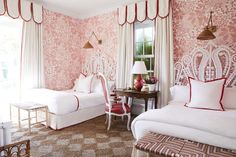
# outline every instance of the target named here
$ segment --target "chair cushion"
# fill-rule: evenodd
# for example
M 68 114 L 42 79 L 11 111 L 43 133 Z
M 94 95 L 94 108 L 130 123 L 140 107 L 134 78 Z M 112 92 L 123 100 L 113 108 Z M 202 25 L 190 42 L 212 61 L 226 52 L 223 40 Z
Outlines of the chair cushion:
M 113 105 L 112 103 L 111 113 L 122 114 L 124 114 L 124 111 L 122 107 L 122 103 L 114 103 Z M 128 104 L 124 103 L 126 104 L 124 105 L 126 109 L 126 113 L 130 113 L 131 111 L 131 109 Z M 110 107 L 106 106 L 106 112 L 109 112 L 109 108 Z

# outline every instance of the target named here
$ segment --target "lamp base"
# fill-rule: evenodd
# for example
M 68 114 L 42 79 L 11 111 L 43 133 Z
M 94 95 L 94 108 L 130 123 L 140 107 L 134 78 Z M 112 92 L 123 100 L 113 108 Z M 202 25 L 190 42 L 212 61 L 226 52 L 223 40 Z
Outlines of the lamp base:
M 141 91 L 141 90 L 143 86 L 143 82 L 142 75 L 140 74 L 138 74 L 136 79 L 134 81 L 134 89 L 140 91 Z

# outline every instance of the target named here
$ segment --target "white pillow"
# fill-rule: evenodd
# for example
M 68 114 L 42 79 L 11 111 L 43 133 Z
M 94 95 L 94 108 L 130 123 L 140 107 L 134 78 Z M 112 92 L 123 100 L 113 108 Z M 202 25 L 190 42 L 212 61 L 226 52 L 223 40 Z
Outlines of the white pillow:
M 93 76 L 94 75 L 91 75 L 86 77 L 82 74 L 80 74 L 78 82 L 76 88 L 76 92 L 89 93 L 91 93 L 91 84 Z
M 102 93 L 103 92 L 102 83 L 101 85 L 101 80 L 94 77 L 93 81 L 92 82 L 92 92 L 97 93 Z M 115 89 L 115 82 L 113 81 L 108 81 L 108 88 L 111 92 L 112 91 Z
M 189 107 L 201 109 L 205 109 L 214 110 L 224 111 L 224 109 L 221 101 L 222 101 L 224 91 L 224 87 L 226 80 L 225 78 L 214 80 L 206 82 L 203 82 L 192 79 L 194 78 L 189 78 L 190 90 L 190 102 L 185 106 Z
M 224 103 L 224 108 L 231 109 L 236 109 L 236 88 L 225 88 L 224 93 L 223 99 L 222 100 L 223 105 Z
M 91 92 L 96 93 L 98 93 L 103 92 L 101 83 L 100 79 L 99 79 L 94 76 L 92 80 L 91 88 Z
M 78 87 L 79 79 L 78 77 L 74 82 L 74 87 L 71 89 L 74 91 L 76 91 L 77 85 Z M 81 72 L 79 77 L 84 78 L 86 77 L 86 75 L 82 73 Z
M 190 95 L 189 86 L 186 86 L 176 85 L 170 88 L 171 97 L 171 101 L 180 102 L 187 102 L 185 103 L 189 102 Z

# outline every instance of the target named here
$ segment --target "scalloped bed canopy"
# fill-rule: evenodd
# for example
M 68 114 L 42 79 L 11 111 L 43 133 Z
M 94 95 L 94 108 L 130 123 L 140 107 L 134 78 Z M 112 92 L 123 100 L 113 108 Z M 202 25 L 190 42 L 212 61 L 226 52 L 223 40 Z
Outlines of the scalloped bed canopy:
M 152 20 L 158 17 L 158 16 L 161 18 L 166 18 L 169 14 L 171 10 L 172 7 L 171 6 L 172 1 L 170 0 L 145 0 L 147 1 L 142 1 L 137 3 L 133 3 L 133 4 L 121 7 L 118 10 L 118 21 L 120 25 L 122 25 L 126 23 L 133 23 L 136 21 L 142 22 L 147 19 L 147 18 Z
M 31 2 L 27 0 L 0 0 L 0 15 L 4 15 L 6 14 L 12 18 L 14 19 L 18 18 L 22 18 L 23 20 L 27 22 L 33 19 L 33 21 L 39 24 L 42 23 L 43 18 L 42 17 L 42 5 L 37 3 Z

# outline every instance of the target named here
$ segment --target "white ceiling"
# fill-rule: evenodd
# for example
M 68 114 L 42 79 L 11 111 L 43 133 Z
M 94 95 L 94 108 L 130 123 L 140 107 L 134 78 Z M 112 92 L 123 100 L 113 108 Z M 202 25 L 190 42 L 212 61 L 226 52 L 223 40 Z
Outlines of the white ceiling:
M 43 4 L 44 8 L 45 8 L 52 11 L 57 12 L 76 18 L 82 19 L 97 15 L 111 11 L 115 10 L 119 7 L 123 5 L 125 5 L 140 1 L 143 1 L 141 0 L 43 0 Z M 41 0 L 33 0 L 32 1 L 38 2 Z

